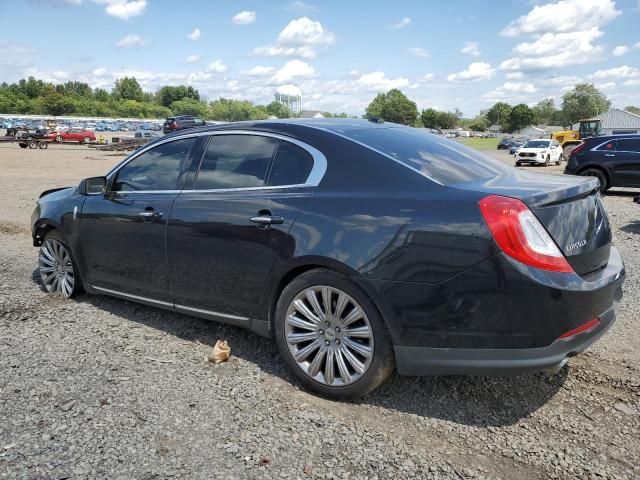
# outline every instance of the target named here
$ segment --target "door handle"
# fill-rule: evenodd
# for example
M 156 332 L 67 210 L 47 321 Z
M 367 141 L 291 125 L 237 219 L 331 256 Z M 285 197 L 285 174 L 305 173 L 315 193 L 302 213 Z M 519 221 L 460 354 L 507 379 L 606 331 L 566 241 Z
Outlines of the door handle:
M 262 226 L 264 227 L 276 224 L 284 224 L 284 218 L 280 216 L 264 215 L 258 215 L 260 216 L 250 217 L 251 222 L 258 224 L 258 226 Z
M 139 213 L 138 215 L 143 218 L 143 221 L 149 223 L 156 219 L 162 218 L 164 213 L 160 212 L 156 212 L 152 210 L 146 210 L 144 211 Z
M 603 156 L 608 157 L 615 157 L 615 154 L 606 154 Z

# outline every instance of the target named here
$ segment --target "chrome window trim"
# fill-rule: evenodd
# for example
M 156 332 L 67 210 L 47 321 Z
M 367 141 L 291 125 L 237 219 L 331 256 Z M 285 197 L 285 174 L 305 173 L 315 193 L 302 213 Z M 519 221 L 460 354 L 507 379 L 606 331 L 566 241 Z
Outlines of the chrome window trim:
M 167 193 L 194 192 L 217 192 L 252 191 L 292 188 L 317 187 L 327 171 L 327 161 L 325 155 L 317 149 L 299 140 L 284 135 L 268 132 L 249 130 L 233 130 L 218 130 L 212 131 L 187 133 L 156 142 L 136 152 L 122 161 L 108 172 L 106 176 L 108 181 L 119 172 L 119 170 L 138 157 L 151 149 L 163 144 L 178 140 L 205 136 L 228 135 L 250 135 L 267 137 L 289 142 L 301 148 L 311 155 L 313 160 L 313 166 L 305 182 L 301 184 L 274 186 L 246 187 L 238 188 L 197 190 L 199 189 L 181 190 L 139 190 L 133 191 L 123 190 L 111 193 L 118 194 L 144 194 Z
M 637 138 L 625 138 L 621 136 L 621 138 L 618 138 L 610 139 L 590 149 L 590 151 L 600 151 L 599 148 L 604 145 L 610 142 L 615 141 L 617 147 L 617 142 L 621 140 L 637 140 Z M 601 150 L 604 151 L 622 153 L 631 153 L 640 154 L 640 152 L 633 151 L 615 150 Z
M 173 303 L 166 302 L 137 295 L 126 293 L 101 287 L 90 285 L 90 287 L 96 290 L 110 294 L 121 296 L 135 300 L 145 301 L 146 302 L 153 303 L 167 307 L 174 307 Z
M 152 303 L 166 307 L 168 307 L 204 314 L 225 318 L 244 321 L 248 321 L 250 318 L 235 315 L 212 311 L 198 308 L 190 307 L 178 304 L 167 302 L 127 293 L 93 285 L 90 285 L 91 288 L 104 293 L 123 297 L 145 302 Z

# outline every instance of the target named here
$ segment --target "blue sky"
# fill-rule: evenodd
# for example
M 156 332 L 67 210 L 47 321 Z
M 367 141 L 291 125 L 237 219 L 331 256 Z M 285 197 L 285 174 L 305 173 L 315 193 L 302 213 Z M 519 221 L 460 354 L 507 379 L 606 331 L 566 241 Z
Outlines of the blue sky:
M 547 1 L 513 0 L 386 1 L 254 0 L 239 1 L 207 0 L 0 0 L 0 81 L 12 81 L 30 75 L 50 81 L 83 80 L 95 87 L 110 88 L 117 77 L 134 74 L 147 91 L 164 84 L 191 84 L 211 100 L 221 96 L 264 103 L 272 100 L 276 87 L 290 83 L 302 89 L 304 108 L 361 114 L 375 94 L 397 86 L 418 103 L 418 108 L 460 109 L 468 117 L 498 101 L 534 103 L 550 96 L 559 101 L 562 93 L 581 80 L 595 83 L 611 98 L 615 106 L 640 105 L 640 0 L 565 0 Z

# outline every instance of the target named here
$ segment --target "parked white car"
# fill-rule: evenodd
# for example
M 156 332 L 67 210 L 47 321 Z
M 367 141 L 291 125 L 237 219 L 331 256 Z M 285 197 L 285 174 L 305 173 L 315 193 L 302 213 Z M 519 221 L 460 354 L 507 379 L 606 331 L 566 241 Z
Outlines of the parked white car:
M 544 139 L 533 139 L 527 141 L 523 147 L 516 151 L 514 155 L 515 161 L 515 165 L 519 166 L 524 163 L 530 163 L 548 166 L 554 161 L 556 165 L 560 165 L 563 159 L 563 151 L 560 145 L 556 140 Z

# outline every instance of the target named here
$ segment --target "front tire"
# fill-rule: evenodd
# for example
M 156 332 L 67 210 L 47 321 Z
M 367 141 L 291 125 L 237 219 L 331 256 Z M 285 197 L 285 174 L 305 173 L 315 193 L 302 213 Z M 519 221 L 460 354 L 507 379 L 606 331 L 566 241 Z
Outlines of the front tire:
M 276 339 L 281 355 L 293 373 L 309 388 L 325 396 L 336 398 L 350 398 L 364 395 L 382 384 L 395 368 L 395 360 L 389 334 L 381 317 L 373 303 L 363 291 L 349 279 L 330 270 L 318 269 L 303 273 L 286 286 L 277 303 L 274 321 Z
M 55 142 L 60 143 L 62 143 L 64 140 L 63 136 L 59 135 L 58 134 L 55 138 Z
M 70 298 L 80 291 L 81 287 L 81 283 L 76 264 L 71 253 L 71 250 L 61 234 L 54 230 L 47 234 L 44 241 L 40 247 L 39 258 L 39 274 L 45 289 L 48 293 L 61 295 L 65 298 Z
M 561 164 L 564 159 L 562 154 L 561 153 L 558 157 L 557 162 L 556 160 L 556 165 L 561 165 Z

